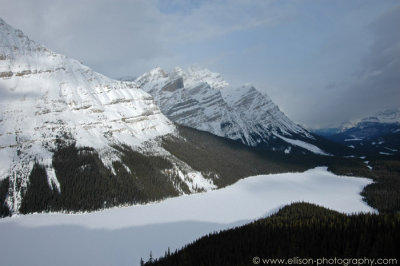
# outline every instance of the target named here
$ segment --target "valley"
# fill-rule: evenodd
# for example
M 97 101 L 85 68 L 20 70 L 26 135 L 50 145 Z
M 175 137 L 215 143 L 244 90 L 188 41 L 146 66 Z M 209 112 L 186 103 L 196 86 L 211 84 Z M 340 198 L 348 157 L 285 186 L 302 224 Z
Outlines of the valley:
M 264 89 L 250 84 L 232 85 L 220 74 L 199 66 L 167 70 L 157 67 L 134 78 L 112 79 L 69 57 L 46 48 L 0 18 L 0 236 L 0 265 L 29 265 L 119 265 L 212 265 L 250 265 L 254 256 L 276 257 L 301 256 L 396 256 L 395 243 L 399 242 L 400 182 L 400 113 L 398 109 L 387 110 L 336 128 L 322 128 L 313 131 L 291 120 L 269 96 Z M 235 254 L 227 260 L 230 251 Z

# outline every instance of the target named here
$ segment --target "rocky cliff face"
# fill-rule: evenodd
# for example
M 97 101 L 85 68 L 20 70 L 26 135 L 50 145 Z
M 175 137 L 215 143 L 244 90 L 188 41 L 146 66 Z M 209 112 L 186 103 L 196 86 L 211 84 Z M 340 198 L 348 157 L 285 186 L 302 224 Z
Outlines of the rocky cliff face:
M 186 71 L 178 68 L 171 72 L 166 72 L 159 67 L 135 79 L 138 86 L 152 95 L 163 113 L 169 118 L 179 124 L 209 132 L 216 135 L 240 141 L 250 146 L 262 146 L 274 150 L 289 151 L 293 145 L 309 151 L 310 146 L 312 151 L 323 154 L 324 152 L 314 145 L 307 142 L 314 142 L 314 137 L 306 130 L 291 121 L 267 95 L 259 91 L 250 84 L 237 88 L 233 88 L 218 74 L 202 68 L 190 68 Z

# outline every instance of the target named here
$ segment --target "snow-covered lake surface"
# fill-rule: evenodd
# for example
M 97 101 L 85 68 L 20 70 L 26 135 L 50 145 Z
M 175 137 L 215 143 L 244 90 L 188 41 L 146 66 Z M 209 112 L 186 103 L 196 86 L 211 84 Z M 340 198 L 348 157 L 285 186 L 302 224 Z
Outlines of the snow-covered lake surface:
M 86 265 L 119 265 L 138 265 L 142 256 L 146 261 L 151 250 L 154 258 L 163 255 L 169 246 L 173 251 L 208 233 L 244 224 L 256 219 L 274 213 L 281 207 L 292 202 L 304 201 L 321 205 L 344 213 L 365 212 L 376 212 L 372 208 L 365 204 L 359 194 L 366 185 L 372 182 L 368 179 L 337 176 L 329 172 L 323 166 L 301 173 L 291 173 L 255 176 L 244 179 L 226 188 L 209 192 L 168 199 L 159 203 L 111 209 L 92 213 L 78 214 L 34 214 L 0 219 L 0 265 L 18 265 Z

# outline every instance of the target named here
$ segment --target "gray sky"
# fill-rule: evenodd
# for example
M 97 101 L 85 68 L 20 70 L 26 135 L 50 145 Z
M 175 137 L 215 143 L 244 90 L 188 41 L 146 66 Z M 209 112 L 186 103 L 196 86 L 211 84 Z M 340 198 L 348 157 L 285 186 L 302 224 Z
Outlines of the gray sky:
M 125 0 L 0 0 L 0 16 L 13 26 L 22 30 L 32 39 L 55 51 L 77 59 L 101 73 L 116 78 L 123 76 L 137 76 L 157 66 L 170 69 L 176 66 L 187 67 L 193 64 L 198 64 L 220 73 L 234 86 L 249 82 L 268 94 L 292 120 L 308 127 L 332 126 L 351 119 L 356 119 L 387 108 L 400 107 L 400 2 L 396 0 L 338 0 L 334 1 L 242 0 L 209 1 L 157 0 L 130 1 Z

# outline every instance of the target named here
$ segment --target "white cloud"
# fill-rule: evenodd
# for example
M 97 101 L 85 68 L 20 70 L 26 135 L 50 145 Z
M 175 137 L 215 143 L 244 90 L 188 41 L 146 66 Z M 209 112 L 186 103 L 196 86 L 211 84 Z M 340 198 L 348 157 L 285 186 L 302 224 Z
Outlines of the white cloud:
M 169 59 L 174 62 L 180 57 L 179 52 L 173 48 L 178 45 L 188 45 L 222 36 L 233 32 L 270 24 L 280 15 L 269 11 L 269 7 L 273 1 L 220 1 L 204 2 L 194 8 L 187 10 L 187 4 L 176 1 L 171 1 L 171 5 L 175 5 L 174 12 L 162 13 L 159 8 L 159 1 L 131 1 L 125 0 L 115 1 L 105 0 L 63 1 L 39 0 L 35 1 L 25 0 L 0 0 L 2 8 L 0 14 L 8 23 L 21 29 L 33 39 L 58 52 L 63 53 L 80 60 L 99 71 L 114 76 L 125 74 L 129 71 L 147 71 L 150 65 L 159 65 L 158 61 L 165 62 Z M 124 68 L 130 69 L 122 74 Z

